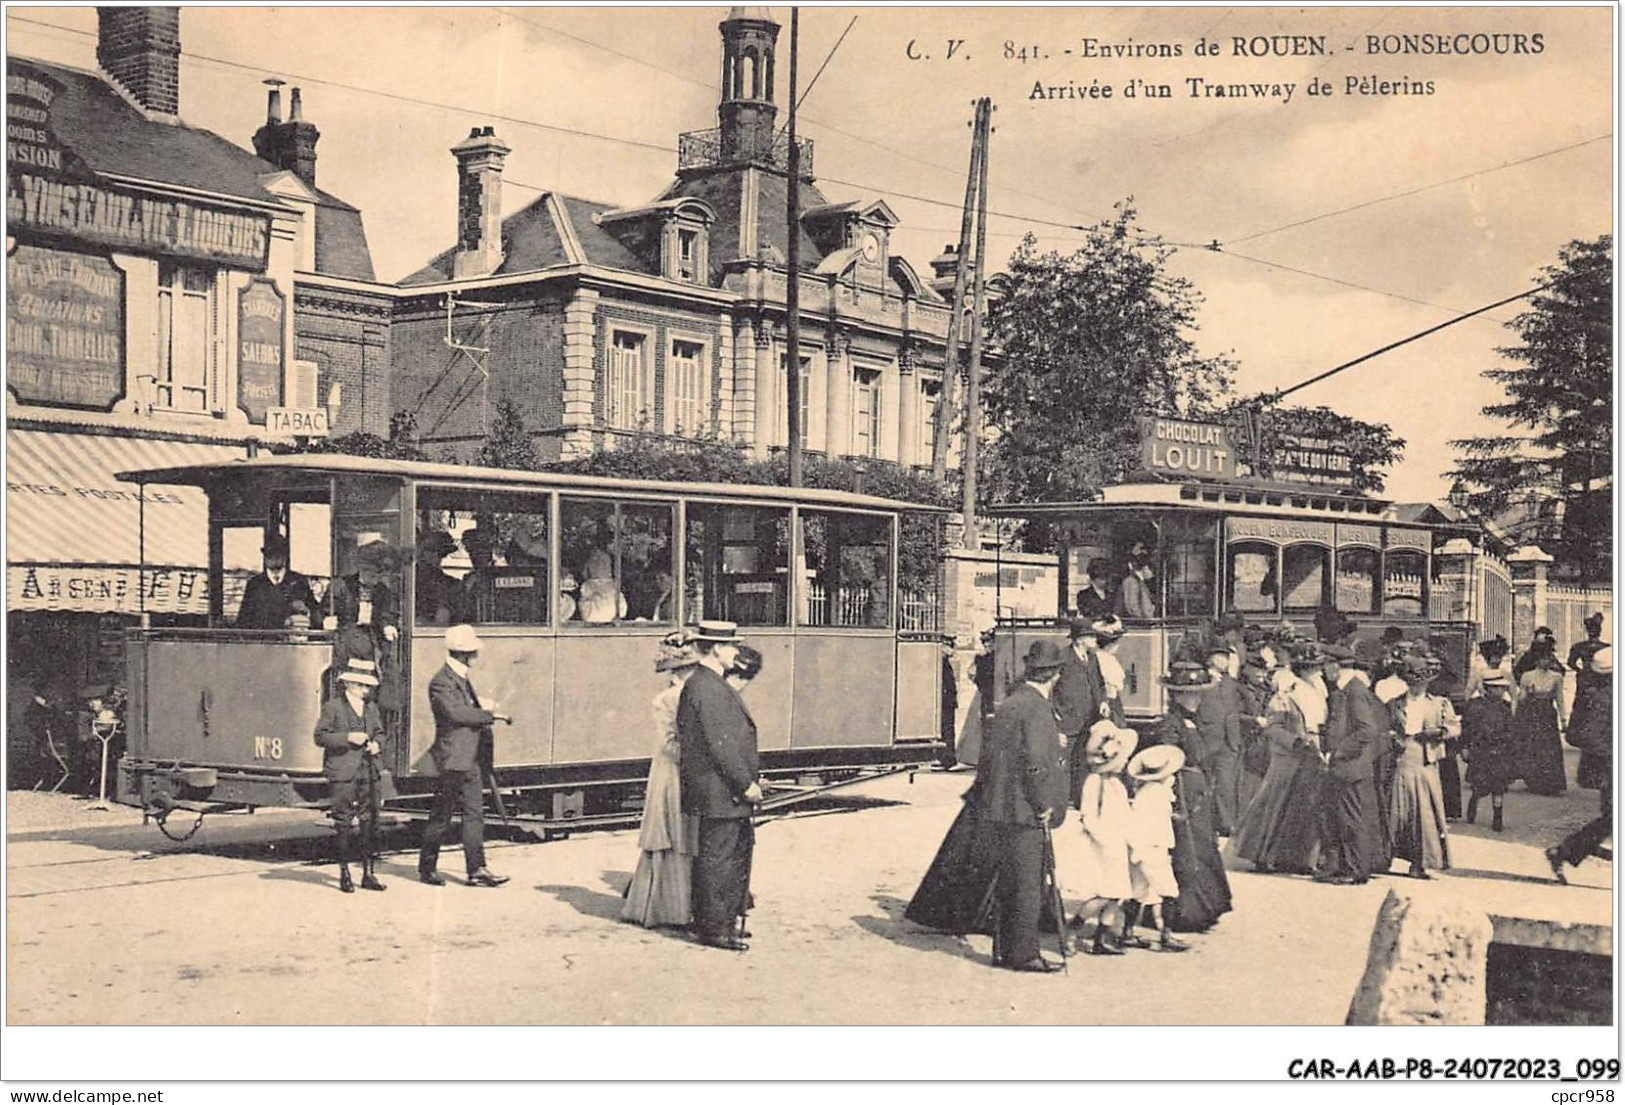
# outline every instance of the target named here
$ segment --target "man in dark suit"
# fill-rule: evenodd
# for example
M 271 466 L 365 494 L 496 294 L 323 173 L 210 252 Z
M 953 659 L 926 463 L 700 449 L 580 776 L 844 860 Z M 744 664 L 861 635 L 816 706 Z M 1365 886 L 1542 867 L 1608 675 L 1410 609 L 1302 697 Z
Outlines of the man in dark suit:
M 307 617 L 316 611 L 317 603 L 307 577 L 289 569 L 289 543 L 281 534 L 269 534 L 261 547 L 265 571 L 250 578 L 246 585 L 236 624 L 238 629 L 277 630 L 286 627 L 298 606 Z
M 979 765 L 978 784 L 983 794 L 982 819 L 994 828 L 998 859 L 997 894 L 999 910 L 994 953 L 995 965 L 1026 972 L 1058 971 L 1059 965 L 1043 958 L 1039 950 L 1040 919 L 1045 908 L 1043 885 L 1046 829 L 1058 827 L 1064 819 L 1068 777 L 1051 697 L 1064 657 L 1059 645 L 1040 639 L 1027 650 L 1024 682 L 1005 699 L 995 714 Z
M 1371 689 L 1368 661 L 1341 644 L 1325 644 L 1321 647 L 1326 659 L 1323 674 L 1329 692 L 1323 751 L 1328 763 L 1323 781 L 1319 814 L 1323 859 L 1315 880 L 1343 885 L 1358 885 L 1367 882 L 1371 874 L 1385 868 L 1381 818 L 1386 812 L 1379 809 L 1373 772 L 1379 745 L 1388 741 L 1389 712 Z
M 1108 582 L 1111 565 L 1107 559 L 1097 557 L 1089 560 L 1082 586 L 1076 596 L 1076 614 L 1085 624 L 1109 616 L 1112 605 Z
M 754 844 L 753 807 L 763 799 L 757 776 L 759 765 L 756 727 L 739 694 L 723 678 L 736 657 L 740 640 L 735 622 L 701 621 L 693 639 L 700 662 L 685 684 L 677 705 L 676 724 L 681 746 L 681 797 L 683 812 L 700 818 L 699 841 L 694 865 L 692 890 L 694 934 L 704 945 L 743 952 L 749 946 L 733 932 L 734 922 L 746 909 Z
M 1101 710 L 1107 699 L 1094 649 L 1095 638 L 1091 624 L 1081 618 L 1072 622 L 1070 629 L 1071 647 L 1066 651 L 1052 695 L 1054 710 L 1060 732 L 1065 739 L 1069 770 L 1067 801 L 1072 808 L 1078 808 L 1084 781 L 1090 770 L 1083 751 L 1090 725 L 1107 714 Z
M 1202 746 L 1202 762 L 1215 802 L 1215 826 L 1217 835 L 1230 836 L 1238 825 L 1241 813 L 1240 792 L 1241 755 L 1243 748 L 1243 718 L 1248 714 L 1241 685 L 1229 672 L 1233 655 L 1227 640 L 1216 638 L 1207 645 L 1206 667 L 1214 683 L 1212 689 L 1202 695 L 1196 718 Z
M 442 887 L 446 881 L 436 870 L 440 847 L 454 813 L 460 809 L 462 817 L 462 841 L 469 886 L 499 887 L 509 878 L 493 874 L 486 866 L 483 845 L 483 795 L 481 761 L 484 743 L 492 740 L 491 726 L 498 721 L 512 723 L 494 702 L 482 705 L 469 679 L 469 667 L 475 662 L 481 645 L 471 625 L 458 625 L 449 628 L 445 637 L 448 659 L 429 683 L 429 696 L 437 734 L 429 751 L 438 771 L 431 815 L 424 828 L 418 863 L 420 881 Z

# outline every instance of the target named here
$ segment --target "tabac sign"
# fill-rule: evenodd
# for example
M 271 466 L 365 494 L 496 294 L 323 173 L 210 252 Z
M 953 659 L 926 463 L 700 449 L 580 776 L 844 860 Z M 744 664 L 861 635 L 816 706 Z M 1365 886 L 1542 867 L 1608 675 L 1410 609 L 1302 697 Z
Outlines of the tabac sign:
M 1236 448 L 1228 428 L 1222 425 L 1159 417 L 1147 417 L 1139 419 L 1142 441 L 1142 463 L 1146 469 L 1160 474 L 1178 476 L 1198 476 L 1211 479 L 1230 480 L 1236 475 Z

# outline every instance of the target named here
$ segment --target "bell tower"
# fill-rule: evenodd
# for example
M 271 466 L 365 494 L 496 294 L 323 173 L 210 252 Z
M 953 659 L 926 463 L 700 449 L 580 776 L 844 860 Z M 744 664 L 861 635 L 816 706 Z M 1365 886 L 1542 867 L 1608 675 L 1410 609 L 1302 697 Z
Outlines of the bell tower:
M 773 20 L 766 7 L 735 6 L 719 25 L 722 41 L 721 98 L 718 109 L 721 159 L 724 163 L 741 162 L 772 164 L 774 129 L 777 109 L 774 100 L 774 54 L 780 26 Z

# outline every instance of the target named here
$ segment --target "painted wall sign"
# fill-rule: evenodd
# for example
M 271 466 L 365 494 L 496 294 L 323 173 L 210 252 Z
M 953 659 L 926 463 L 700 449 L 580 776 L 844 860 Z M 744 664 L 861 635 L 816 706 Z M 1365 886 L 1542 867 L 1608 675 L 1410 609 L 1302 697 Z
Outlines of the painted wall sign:
M 1387 544 L 1389 548 L 1406 548 L 1426 551 L 1431 548 L 1431 542 L 1430 531 L 1419 529 L 1406 529 L 1391 527 L 1387 530 Z
M 119 249 L 221 262 L 258 271 L 266 267 L 271 217 L 187 201 L 123 192 L 95 183 L 57 179 L 12 164 L 8 165 L 7 232 L 36 232 Z
M 1236 475 L 1236 449 L 1228 428 L 1220 425 L 1157 417 L 1139 419 L 1142 442 L 1142 462 L 1149 471 L 1173 475 L 1192 475 L 1227 481 Z
M 1336 528 L 1338 546 L 1362 546 L 1374 549 L 1382 548 L 1382 532 L 1380 526 L 1337 523 Z
M 33 565 L 10 565 L 7 569 L 7 599 L 10 610 L 48 610 L 134 614 L 142 611 L 171 614 L 206 614 L 208 610 L 208 573 L 200 568 L 148 568 L 142 572 L 133 567 Z
M 1226 520 L 1228 541 L 1253 540 L 1262 540 L 1280 544 L 1300 542 L 1314 542 L 1332 546 L 1334 539 L 1334 525 L 1330 522 L 1304 521 L 1288 519 L 1235 517 Z
M 1283 437 L 1272 454 L 1273 476 L 1280 481 L 1353 488 L 1356 475 L 1353 457 L 1334 442 L 1323 439 L 1303 437 Z
M 254 423 L 265 423 L 269 408 L 282 404 L 284 372 L 284 297 L 269 280 L 255 279 L 239 293 L 238 328 L 238 405 Z
M 124 275 L 108 259 L 97 256 L 19 244 L 7 258 L 6 343 L 6 383 L 20 402 L 98 410 L 109 410 L 125 391 Z
M 60 174 L 80 170 L 77 159 L 61 145 L 50 125 L 50 108 L 62 88 L 56 81 L 35 72 L 11 72 L 7 76 L 7 163 Z

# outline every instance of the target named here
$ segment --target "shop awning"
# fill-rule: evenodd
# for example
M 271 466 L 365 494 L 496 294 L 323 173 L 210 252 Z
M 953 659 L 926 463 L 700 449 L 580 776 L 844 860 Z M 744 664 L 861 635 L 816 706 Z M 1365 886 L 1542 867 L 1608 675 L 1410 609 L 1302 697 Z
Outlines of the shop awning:
M 199 488 L 149 485 L 144 489 L 113 477 L 119 471 L 217 462 L 244 456 L 241 446 L 32 430 L 8 432 L 6 481 L 7 603 L 8 610 L 55 610 L 101 613 L 207 613 L 207 498 Z M 141 579 L 141 496 L 145 496 L 144 540 L 146 575 Z

